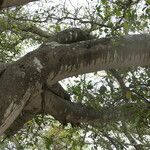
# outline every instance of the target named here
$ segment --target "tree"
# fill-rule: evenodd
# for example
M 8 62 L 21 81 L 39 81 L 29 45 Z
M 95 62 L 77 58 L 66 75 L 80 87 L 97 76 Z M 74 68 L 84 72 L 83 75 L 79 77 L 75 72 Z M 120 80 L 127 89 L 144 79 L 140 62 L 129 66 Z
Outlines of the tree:
M 0 117 L 1 122 L 0 133 L 10 136 L 16 133 L 23 127 L 23 125 L 38 115 L 51 115 L 63 125 L 70 123 L 74 126 L 87 125 L 87 131 L 93 131 L 96 140 L 98 136 L 96 132 L 103 134 L 100 143 L 101 146 L 110 150 L 112 145 L 118 149 L 124 149 L 125 146 L 124 141 L 119 140 L 111 136 L 109 132 L 114 128 L 121 128 L 120 134 L 123 132 L 131 144 L 136 149 L 141 149 L 149 144 L 138 144 L 133 135 L 139 134 L 135 131 L 129 132 L 128 129 L 133 128 L 135 122 L 139 121 L 142 125 L 145 134 L 148 129 L 144 126 L 149 126 L 149 111 L 148 90 L 149 86 L 148 75 L 149 68 L 147 67 L 133 70 L 129 69 L 123 71 L 119 69 L 130 67 L 147 66 L 150 64 L 150 34 L 138 34 L 128 35 L 129 32 L 142 31 L 147 31 L 149 23 L 149 13 L 148 1 L 141 2 L 139 1 L 115 1 L 109 2 L 105 0 L 97 3 L 92 11 L 86 9 L 88 15 L 79 15 L 79 8 L 77 8 L 73 14 L 67 10 L 65 5 L 52 6 L 49 8 L 43 7 L 43 11 L 29 14 L 26 8 L 20 6 L 32 1 L 28 0 L 20 1 L 16 0 L 12 1 L 3 0 L 1 4 L 1 17 L 0 21 L 1 27 L 1 48 L 0 81 L 0 106 L 1 110 Z M 106 70 L 108 77 L 105 77 L 110 87 L 109 91 L 105 81 L 98 92 L 88 92 L 95 87 L 92 83 L 84 81 L 70 88 L 70 93 L 76 94 L 78 100 L 72 101 L 69 95 L 58 82 L 63 79 L 81 74 L 99 71 Z M 36 50 L 30 52 L 19 59 L 16 58 L 25 44 L 41 44 Z M 142 74 L 142 81 L 139 81 L 139 85 L 134 84 L 137 80 L 134 72 Z M 142 12 L 138 15 L 137 9 L 134 7 L 143 4 Z M 119 84 L 120 89 L 113 85 L 112 80 L 115 78 Z M 142 86 L 140 82 L 144 84 L 145 91 L 141 94 L 140 89 Z M 68 28 L 68 24 L 78 27 L 62 30 Z M 14 8 L 7 8 L 7 7 L 19 5 L 19 7 Z M 131 83 L 131 86 L 127 86 L 124 81 L 125 77 L 127 84 Z M 89 99 L 94 99 L 95 103 L 90 103 Z M 55 12 L 59 10 L 61 14 L 57 15 Z M 118 132 L 117 129 L 113 129 L 114 134 Z M 108 140 L 111 144 L 103 144 Z M 102 100 L 105 102 L 98 102 L 98 98 Z M 97 14 L 94 19 L 92 13 Z M 103 127 L 108 124 L 108 129 Z M 85 146 L 81 142 L 80 147 Z M 86 92 L 85 96 L 81 91 Z M 50 26 L 46 27 L 50 21 Z M 105 97 L 100 96 L 104 93 Z M 104 38 L 100 37 L 105 34 Z M 43 29 L 47 27 L 47 31 Z M 110 101 L 111 98 L 115 100 Z

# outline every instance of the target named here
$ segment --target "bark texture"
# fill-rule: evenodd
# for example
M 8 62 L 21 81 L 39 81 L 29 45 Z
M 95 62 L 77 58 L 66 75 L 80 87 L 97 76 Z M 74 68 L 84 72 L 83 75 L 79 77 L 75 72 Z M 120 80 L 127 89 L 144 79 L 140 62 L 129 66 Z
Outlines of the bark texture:
M 1 109 L 0 118 L 0 132 L 1 136 L 7 129 L 7 133 L 11 133 L 11 131 L 16 131 L 14 127 L 18 126 L 17 130 L 20 129 L 25 122 L 31 119 L 36 115 L 41 113 L 42 101 L 44 96 L 45 109 L 45 113 L 50 114 L 63 123 L 71 122 L 72 123 L 78 123 L 82 122 L 91 124 L 96 123 L 101 123 L 123 119 L 131 119 L 137 111 L 133 109 L 127 112 L 121 112 L 122 107 L 126 107 L 133 108 L 130 106 L 121 106 L 118 108 L 113 109 L 103 108 L 101 110 L 97 111 L 92 108 L 87 107 L 81 104 L 76 104 L 71 102 L 69 96 L 58 83 L 58 81 L 71 76 L 89 72 L 98 71 L 103 69 L 120 68 L 132 66 L 141 66 L 150 65 L 150 35 L 146 34 L 140 35 L 125 36 L 116 38 L 111 38 L 93 39 L 80 42 L 76 42 L 84 39 L 80 39 L 82 32 L 77 31 L 77 35 L 75 34 L 75 30 L 73 30 L 73 35 L 69 29 L 69 39 L 73 40 L 71 44 L 61 44 L 55 41 L 53 42 L 47 43 L 41 46 L 36 50 L 29 53 L 17 61 L 5 66 L 4 64 L 0 66 L 2 68 L 0 72 L 0 111 Z M 65 30 L 65 32 L 59 33 L 67 35 Z M 145 105 L 142 109 L 146 109 Z M 67 38 L 63 38 L 69 40 Z
M 4 8 L 16 6 L 24 5 L 30 2 L 38 1 L 36 0 L 1 0 L 0 3 L 0 8 Z

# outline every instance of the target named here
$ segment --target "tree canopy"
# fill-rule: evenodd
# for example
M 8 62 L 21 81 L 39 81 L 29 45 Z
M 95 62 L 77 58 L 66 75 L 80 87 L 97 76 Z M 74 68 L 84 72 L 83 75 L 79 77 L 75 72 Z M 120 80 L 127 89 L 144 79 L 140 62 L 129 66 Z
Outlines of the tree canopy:
M 87 0 L 81 2 L 77 1 L 65 0 L 54 1 L 46 0 L 2 0 L 0 3 L 0 130 L 1 140 L 0 149 L 41 149 L 50 150 L 69 149 L 73 150 L 92 149 L 96 150 L 100 149 L 109 150 L 115 149 L 120 150 L 132 149 L 139 150 L 150 150 L 150 71 L 149 67 L 150 63 L 150 35 L 149 31 L 150 25 L 150 1 L 148 0 Z

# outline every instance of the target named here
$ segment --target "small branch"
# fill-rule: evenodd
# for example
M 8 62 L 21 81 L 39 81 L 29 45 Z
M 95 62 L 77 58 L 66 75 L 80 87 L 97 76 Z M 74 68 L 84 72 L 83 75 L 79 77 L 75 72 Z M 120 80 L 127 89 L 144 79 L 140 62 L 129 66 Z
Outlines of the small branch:
M 50 33 L 39 28 L 34 25 L 26 26 L 27 25 L 22 25 L 17 27 L 19 28 L 19 29 L 26 32 L 30 32 L 38 35 L 42 37 L 48 38 L 52 35 L 50 34 L 48 34 Z
M 129 141 L 130 141 L 131 145 L 136 149 L 134 150 L 144 150 L 142 146 L 143 145 L 138 144 L 136 141 L 128 131 L 127 127 L 125 122 L 122 122 L 122 128 L 124 132 L 124 133 Z

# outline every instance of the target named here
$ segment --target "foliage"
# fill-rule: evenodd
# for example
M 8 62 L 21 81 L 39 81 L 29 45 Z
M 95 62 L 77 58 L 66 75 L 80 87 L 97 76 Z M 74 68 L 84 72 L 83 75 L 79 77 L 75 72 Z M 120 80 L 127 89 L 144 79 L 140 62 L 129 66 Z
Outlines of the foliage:
M 61 1 L 61 4 L 57 4 L 50 1 L 43 2 L 35 4 L 32 11 L 32 6 L 18 7 L 0 11 L 0 61 L 9 62 L 17 59 L 22 54 L 23 50 L 44 42 L 48 41 L 47 35 L 38 33 L 38 28 L 51 34 L 58 32 L 69 27 L 79 27 L 84 29 L 93 34 L 98 38 L 104 36 L 115 36 L 127 34 L 148 32 L 150 24 L 150 0 L 113 0 L 109 1 L 103 0 L 97 1 L 91 0 L 87 0 L 84 6 L 80 5 L 77 7 L 70 1 Z M 20 131 L 14 137 L 4 138 L 1 139 L 1 149 L 39 149 L 42 147 L 43 150 L 60 149 L 69 149 L 73 150 L 90 149 L 114 149 L 121 150 L 133 148 L 143 150 L 150 149 L 149 134 L 150 136 L 150 112 L 147 108 L 147 110 L 139 112 L 134 121 L 128 122 L 124 122 L 122 121 L 111 124 L 105 124 L 98 126 L 91 126 L 86 124 L 82 124 L 78 127 L 74 127 L 70 124 L 63 126 L 53 118 L 49 116 L 38 116 L 31 121 L 27 122 L 24 128 Z M 74 80 L 70 78 L 64 81 L 63 82 L 71 96 L 73 101 L 87 105 L 89 105 L 96 109 L 106 106 L 106 107 L 123 105 L 127 103 L 134 103 L 138 105 L 150 105 L 150 72 L 149 67 L 143 67 L 133 68 L 123 69 L 102 71 L 92 74 L 84 75 L 80 76 Z M 37 28 L 36 32 L 33 28 Z

